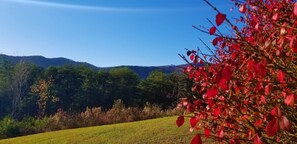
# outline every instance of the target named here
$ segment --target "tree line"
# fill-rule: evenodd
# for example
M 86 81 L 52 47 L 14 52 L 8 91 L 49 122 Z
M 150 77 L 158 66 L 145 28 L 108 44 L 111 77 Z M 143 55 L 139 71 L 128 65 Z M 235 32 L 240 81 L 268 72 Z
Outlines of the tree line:
M 38 117 L 42 117 L 54 114 L 59 110 L 76 113 L 84 111 L 88 108 L 99 107 L 103 110 L 107 110 L 111 109 L 115 100 L 121 99 L 126 107 L 142 107 L 147 103 L 157 105 L 164 109 L 175 107 L 179 98 L 191 95 L 190 90 L 191 81 L 184 75 L 176 72 L 170 74 L 166 74 L 161 71 L 153 71 L 147 78 L 142 79 L 134 72 L 128 68 L 116 68 L 106 71 L 93 69 L 83 65 L 79 66 L 74 66 L 68 65 L 57 67 L 42 68 L 32 64 L 22 61 L 14 65 L 6 61 L 0 62 L 0 118 L 8 116 L 18 119 L 29 116 Z

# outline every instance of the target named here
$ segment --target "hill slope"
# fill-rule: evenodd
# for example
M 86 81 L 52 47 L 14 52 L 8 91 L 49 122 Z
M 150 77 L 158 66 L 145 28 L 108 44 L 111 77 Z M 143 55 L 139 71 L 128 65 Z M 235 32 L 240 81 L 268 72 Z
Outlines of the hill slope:
M 69 59 L 63 58 L 46 58 L 42 56 L 10 56 L 2 54 L 0 54 L 0 61 L 6 60 L 14 64 L 18 63 L 20 61 L 26 61 L 32 63 L 41 67 L 46 68 L 50 66 L 55 66 L 72 65 L 77 66 L 81 65 L 85 65 L 91 68 L 93 68 L 99 70 L 107 70 L 113 68 L 118 68 L 116 67 L 97 67 L 91 64 L 84 62 L 77 62 Z M 136 73 L 142 78 L 146 78 L 152 70 L 160 70 L 166 73 L 170 73 L 176 71 L 181 71 L 183 66 L 184 65 L 178 66 L 173 65 L 170 65 L 166 66 L 117 66 L 120 67 L 127 67 L 134 71 Z
M 102 143 L 115 144 L 120 143 L 124 144 L 139 143 L 153 143 L 151 144 L 160 143 L 171 143 L 189 143 L 192 138 L 196 133 L 189 133 L 189 125 L 186 118 L 185 125 L 179 128 L 175 125 L 176 116 L 170 117 L 134 122 L 126 123 L 93 127 L 74 129 L 57 131 L 26 136 L 8 139 L 2 140 L 1 139 L 0 144 L 32 144 L 36 143 L 41 144 L 53 144 L 57 143 L 78 144 L 93 144 Z
M 92 68 L 97 68 L 96 66 L 83 62 L 76 62 L 72 60 L 64 58 L 46 58 L 42 56 L 10 56 L 2 54 L 0 54 L 0 60 L 6 60 L 14 64 L 18 63 L 20 61 L 24 61 L 32 63 L 41 67 L 46 68 L 50 66 L 55 66 L 72 65 L 78 66 L 81 65 L 85 65 Z

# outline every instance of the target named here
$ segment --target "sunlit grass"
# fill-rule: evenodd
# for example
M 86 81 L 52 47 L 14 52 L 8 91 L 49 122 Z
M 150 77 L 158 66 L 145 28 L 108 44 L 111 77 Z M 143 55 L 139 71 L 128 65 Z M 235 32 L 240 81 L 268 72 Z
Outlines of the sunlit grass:
M 104 144 L 135 143 L 169 143 L 190 143 L 190 141 L 195 134 L 189 132 L 189 123 L 186 118 L 185 125 L 179 128 L 175 125 L 176 116 L 170 117 L 134 122 L 126 123 L 109 125 L 92 127 L 73 129 L 50 132 L 20 137 L 2 140 L 1 139 L 0 144 L 29 144 L 33 143 L 44 144 L 83 144 L 81 143 L 90 144 L 100 143 Z

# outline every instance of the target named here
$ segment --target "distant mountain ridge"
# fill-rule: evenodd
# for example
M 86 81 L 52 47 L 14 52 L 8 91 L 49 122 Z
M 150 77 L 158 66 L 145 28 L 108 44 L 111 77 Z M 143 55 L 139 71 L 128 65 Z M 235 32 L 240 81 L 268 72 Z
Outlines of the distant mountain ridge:
M 41 67 L 46 68 L 50 66 L 55 66 L 72 65 L 87 65 L 88 67 L 97 68 L 97 67 L 88 63 L 82 62 L 78 62 L 65 58 L 60 58 L 62 57 L 56 58 L 48 58 L 41 56 L 10 56 L 2 54 L 0 54 L 0 60 L 6 60 L 14 64 L 15 64 L 21 61 L 25 61 L 31 63 L 32 63 Z
M 134 71 L 136 73 L 142 78 L 146 78 L 149 74 L 152 71 L 156 70 L 160 70 L 164 72 L 165 73 L 170 73 L 176 71 L 182 71 L 183 67 L 185 67 L 185 65 L 178 65 L 158 66 L 125 66 L 105 67 L 97 67 L 91 64 L 84 62 L 79 62 L 75 61 L 65 58 L 60 57 L 58 58 L 48 58 L 41 56 L 10 56 L 2 54 L 0 54 L 0 61 L 1 61 L 5 60 L 10 62 L 13 64 L 15 64 L 21 61 L 25 61 L 39 66 L 45 68 L 49 67 L 50 66 L 55 66 L 72 65 L 77 66 L 84 65 L 97 70 L 107 70 L 112 68 L 127 67 Z

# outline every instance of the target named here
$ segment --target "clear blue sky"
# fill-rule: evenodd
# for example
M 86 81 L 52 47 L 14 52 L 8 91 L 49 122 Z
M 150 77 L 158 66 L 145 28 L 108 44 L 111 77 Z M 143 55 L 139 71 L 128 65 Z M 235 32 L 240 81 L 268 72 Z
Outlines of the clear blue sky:
M 201 0 L 0 0 L 0 53 L 10 55 L 28 56 L 31 55 L 40 55 L 51 58 L 56 57 L 63 57 L 78 61 L 88 62 L 99 67 L 125 65 L 132 65 L 153 66 L 177 64 L 184 64 L 184 61 L 178 57 L 177 53 L 185 53 L 184 48 L 194 49 L 198 46 L 202 47 L 201 43 L 197 40 L 198 36 L 208 43 L 212 38 L 207 35 L 197 31 L 190 26 L 195 25 L 202 25 L 206 27 L 212 26 L 205 19 L 209 18 L 214 22 L 216 13 Z M 227 0 L 209 0 L 230 18 L 232 3 Z M 237 9 L 231 13 L 237 13 Z

